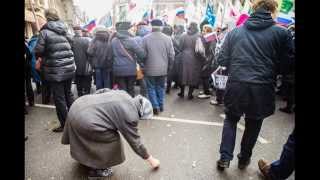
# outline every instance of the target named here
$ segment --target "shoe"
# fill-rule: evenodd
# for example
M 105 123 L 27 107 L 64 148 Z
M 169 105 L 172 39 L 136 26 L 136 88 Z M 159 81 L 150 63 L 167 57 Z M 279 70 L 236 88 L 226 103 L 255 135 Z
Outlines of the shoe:
M 188 99 L 190 100 L 194 98 L 194 96 L 192 95 L 188 95 Z
M 163 112 L 164 110 L 163 106 L 160 107 L 160 112 Z
M 290 109 L 286 107 L 283 108 L 279 108 L 280 111 L 286 113 L 290 114 L 294 112 Z
M 237 156 L 239 160 L 238 161 L 238 168 L 241 170 L 245 169 L 250 163 L 251 161 L 250 157 L 249 159 L 242 159 L 240 154 L 237 155 Z
M 202 94 L 201 94 L 197 96 L 199 99 L 207 99 L 211 97 L 210 95 Z
M 52 130 L 54 132 L 63 132 L 64 128 L 65 127 L 59 126 L 61 127 L 58 127 Z
M 113 175 L 113 172 L 111 168 L 108 168 L 104 169 L 93 169 L 89 171 L 89 175 L 87 176 L 92 177 L 109 177 Z
M 154 110 L 153 108 L 153 113 L 154 115 L 158 115 L 159 113 L 159 109 L 155 108 Z
M 200 91 L 199 94 L 200 95 L 204 94 L 204 91 Z
M 184 93 L 183 95 L 180 91 L 180 93 L 178 93 L 178 96 L 182 98 L 184 97 Z
M 25 141 L 29 140 L 28 139 L 28 136 L 25 136 Z
M 210 103 L 212 105 L 216 105 L 217 106 L 222 104 L 223 103 L 219 103 L 219 102 L 215 100 L 211 100 Z
M 34 106 L 34 101 L 31 101 L 28 103 L 30 107 Z
M 221 159 L 217 161 L 217 169 L 221 171 L 222 171 L 226 168 L 229 168 L 230 164 L 230 161 L 226 160 L 221 160 Z
M 266 179 L 267 180 L 271 180 L 270 176 L 269 175 L 270 166 L 265 160 L 261 159 L 258 161 L 258 166 L 260 171 L 262 174 Z
M 170 89 L 166 89 L 166 94 L 170 94 Z

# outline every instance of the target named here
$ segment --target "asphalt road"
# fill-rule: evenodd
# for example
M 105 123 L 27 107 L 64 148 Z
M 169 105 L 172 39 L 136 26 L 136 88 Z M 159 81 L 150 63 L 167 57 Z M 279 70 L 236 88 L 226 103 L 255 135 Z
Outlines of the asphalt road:
M 177 96 L 177 91 L 173 90 L 170 95 L 166 95 L 165 106 L 165 111 L 154 119 L 139 122 L 139 130 L 145 145 L 150 153 L 161 161 L 161 167 L 156 171 L 152 171 L 147 163 L 134 153 L 124 139 L 126 156 L 126 160 L 123 164 L 113 167 L 114 175 L 110 178 L 104 179 L 119 180 L 216 180 L 263 180 L 258 170 L 257 161 L 261 158 L 271 161 L 279 158 L 283 146 L 294 127 L 294 114 L 290 115 L 277 111 L 274 115 L 264 120 L 263 126 L 260 134 L 260 138 L 254 149 L 251 164 L 247 169 L 242 171 L 237 168 L 237 158 L 235 157 L 231 164 L 230 168 L 221 173 L 216 170 L 216 162 L 219 158 L 219 147 L 221 138 L 223 119 L 223 107 L 209 105 L 209 99 L 202 100 L 195 98 L 193 100 L 181 99 Z M 70 157 L 69 146 L 60 144 L 62 133 L 54 133 L 50 130 L 58 125 L 57 117 L 54 109 L 45 107 L 28 107 L 28 114 L 25 121 L 25 133 L 29 138 L 25 143 L 25 180 L 48 180 L 52 179 L 77 180 L 87 179 L 87 170 Z M 234 156 L 239 152 L 241 138 L 243 131 L 241 127 L 245 123 L 241 119 L 237 135 L 236 146 Z M 277 108 L 284 105 L 283 101 L 277 100 Z M 40 103 L 40 97 L 36 97 L 36 102 Z M 289 179 L 294 180 L 294 174 Z

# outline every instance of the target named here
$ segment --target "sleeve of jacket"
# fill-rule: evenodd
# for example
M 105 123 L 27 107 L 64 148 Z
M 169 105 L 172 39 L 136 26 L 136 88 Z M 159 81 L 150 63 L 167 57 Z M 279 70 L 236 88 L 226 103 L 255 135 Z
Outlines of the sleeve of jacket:
M 38 39 L 36 46 L 35 44 L 34 52 L 36 56 L 36 58 L 41 57 L 45 56 L 44 55 L 45 48 L 46 44 L 45 41 L 46 43 L 46 35 L 45 31 L 40 31 L 40 33 Z
M 119 126 L 119 130 L 135 153 L 141 157 L 141 158 L 146 159 L 149 157 L 147 150 L 143 144 L 142 144 L 140 136 L 138 132 L 138 117 L 134 116 L 132 116 L 132 111 L 128 112 L 128 109 L 122 108 L 118 108 L 119 111 L 121 115 L 121 118 L 123 118 L 123 121 L 120 122 L 122 122 Z
M 175 53 L 173 45 L 173 40 L 172 42 L 171 38 L 168 44 L 168 51 L 167 49 L 168 53 L 167 51 L 168 55 L 168 66 L 169 70 L 171 70 L 173 66 L 174 56 L 175 58 Z
M 93 42 L 95 41 L 91 41 L 88 46 L 87 52 L 86 53 L 88 57 L 88 60 L 91 65 L 93 65 L 92 58 L 94 55 L 94 51 L 95 51 Z
M 138 59 L 144 59 L 146 56 L 144 49 L 133 39 L 132 40 L 132 48 L 131 48 L 133 52 L 137 55 Z
M 229 67 L 231 56 L 231 49 L 230 44 L 233 44 L 229 41 L 231 41 L 231 34 L 229 33 L 225 38 L 225 39 L 222 45 L 221 50 L 218 55 L 217 59 L 217 63 L 218 65 L 227 67 L 228 70 L 229 68 Z
M 294 63 L 294 42 L 292 38 L 292 36 L 289 30 L 287 30 L 285 34 L 281 43 L 282 47 L 280 51 L 280 56 L 278 60 L 279 61 L 278 64 L 279 64 L 278 71 L 279 74 L 285 75 L 290 73 L 290 67 L 292 67 Z

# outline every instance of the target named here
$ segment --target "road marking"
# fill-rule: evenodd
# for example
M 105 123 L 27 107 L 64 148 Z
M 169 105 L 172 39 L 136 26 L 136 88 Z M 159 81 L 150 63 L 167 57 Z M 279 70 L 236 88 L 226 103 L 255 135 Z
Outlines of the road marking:
M 53 109 L 57 108 L 53 105 L 37 104 L 33 105 L 36 107 L 41 107 Z
M 204 121 L 194 120 L 184 119 L 174 118 L 166 117 L 154 116 L 150 119 L 162 121 L 168 121 L 184 123 L 195 124 L 200 124 L 205 125 L 216 126 L 223 127 L 223 123 L 215 122 Z M 38 107 L 40 107 L 53 109 L 57 108 L 53 105 L 36 104 L 33 106 Z M 259 135 L 258 140 L 259 142 L 263 144 L 267 144 L 270 143 L 269 141 L 260 136 Z M 245 127 L 242 125 L 238 123 L 237 128 L 243 131 L 244 131 Z M 220 114 L 220 117 L 224 118 L 223 114 Z
M 223 127 L 223 123 L 213 122 L 203 121 L 193 120 L 183 119 L 175 118 L 165 117 L 155 116 L 150 119 L 164 121 L 180 122 L 182 123 L 199 124 L 205 125 L 218 126 Z M 270 143 L 269 141 L 260 136 L 259 135 L 258 140 L 261 144 L 266 144 Z M 244 131 L 245 127 L 242 125 L 238 123 L 237 128 L 243 131 Z
M 223 123 L 213 122 L 203 121 L 193 120 L 183 119 L 173 118 L 167 117 L 153 116 L 151 119 L 155 120 L 166 121 L 180 122 L 184 123 L 197 124 L 209 125 L 218 126 L 222 127 L 223 125 Z

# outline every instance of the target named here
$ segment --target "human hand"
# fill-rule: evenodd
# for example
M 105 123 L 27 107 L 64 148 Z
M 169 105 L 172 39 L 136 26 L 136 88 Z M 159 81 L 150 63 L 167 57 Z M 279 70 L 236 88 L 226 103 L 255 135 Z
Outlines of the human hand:
M 160 165 L 160 161 L 159 160 L 155 158 L 150 155 L 148 159 L 147 160 L 150 165 L 153 169 L 157 169 Z

